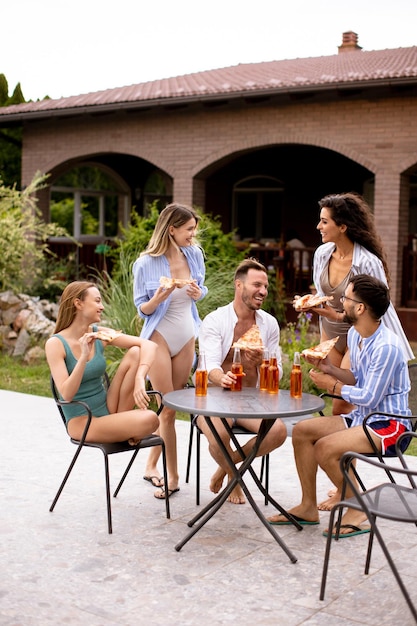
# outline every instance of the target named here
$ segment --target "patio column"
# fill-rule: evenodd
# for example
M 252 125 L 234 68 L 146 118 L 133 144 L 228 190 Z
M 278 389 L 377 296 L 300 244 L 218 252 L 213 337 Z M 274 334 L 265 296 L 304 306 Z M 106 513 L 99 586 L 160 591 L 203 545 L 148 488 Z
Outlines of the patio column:
M 406 243 L 408 228 L 407 221 L 408 217 L 407 190 L 406 178 L 386 168 L 375 176 L 374 216 L 377 232 L 381 238 L 387 258 L 390 275 L 390 286 L 392 303 L 396 306 L 400 306 L 402 273 L 402 255 L 403 247 Z

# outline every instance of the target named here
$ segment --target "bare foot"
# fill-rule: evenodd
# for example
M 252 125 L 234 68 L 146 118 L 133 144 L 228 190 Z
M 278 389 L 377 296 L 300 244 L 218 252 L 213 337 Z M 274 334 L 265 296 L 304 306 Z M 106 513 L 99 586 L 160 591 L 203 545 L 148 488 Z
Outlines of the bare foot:
M 140 443 L 141 439 L 139 438 L 129 438 L 128 441 L 129 445 L 134 446 L 135 446 Z
M 238 484 L 232 491 L 229 496 L 228 495 L 227 501 L 232 503 L 233 504 L 244 504 L 246 501 L 242 490 L 240 486 Z
M 330 497 L 331 497 L 336 494 L 337 490 L 336 488 L 333 488 L 329 490 L 327 495 Z
M 314 522 L 319 521 L 319 517 L 317 513 L 317 509 L 311 508 L 304 508 L 300 505 L 288 511 L 290 514 L 299 519 L 306 521 Z M 266 519 L 270 522 L 288 522 L 287 518 L 281 514 L 277 514 Z
M 213 475 L 210 482 L 210 490 L 214 493 L 218 493 L 222 487 L 224 479 L 226 475 L 226 474 L 223 469 L 219 466 Z
M 339 502 L 340 502 L 340 494 L 338 490 L 334 490 L 333 495 L 326 500 L 320 503 L 317 508 L 322 511 L 331 511 L 334 506 Z

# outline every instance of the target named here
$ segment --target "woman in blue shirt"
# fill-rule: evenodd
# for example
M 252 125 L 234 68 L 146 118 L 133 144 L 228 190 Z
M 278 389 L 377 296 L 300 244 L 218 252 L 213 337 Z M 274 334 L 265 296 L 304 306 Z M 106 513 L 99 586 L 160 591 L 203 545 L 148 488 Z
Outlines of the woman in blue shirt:
M 134 285 L 134 301 L 139 314 L 144 320 L 141 336 L 155 342 L 158 346 L 158 362 L 149 370 L 149 378 L 153 387 L 163 393 L 183 388 L 187 383 L 191 370 L 195 352 L 195 343 L 200 323 L 196 302 L 206 295 L 208 289 L 204 286 L 205 270 L 203 251 L 194 242 L 199 218 L 193 209 L 174 203 L 167 206 L 160 214 L 152 236 L 147 247 L 133 265 Z M 160 434 L 165 441 L 166 449 L 169 496 L 179 490 L 179 485 L 175 424 L 175 412 L 165 406 L 160 414 Z M 154 447 L 149 455 L 144 478 L 160 489 L 155 492 L 155 497 L 163 499 L 165 495 L 160 473 L 157 466 L 160 451 Z M 189 285 L 164 288 L 160 283 L 161 277 L 192 281 Z

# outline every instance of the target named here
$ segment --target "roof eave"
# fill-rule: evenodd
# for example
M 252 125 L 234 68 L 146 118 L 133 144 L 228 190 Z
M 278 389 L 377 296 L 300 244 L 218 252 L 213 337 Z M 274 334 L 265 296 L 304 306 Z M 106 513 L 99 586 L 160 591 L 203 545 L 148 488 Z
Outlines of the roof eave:
M 318 92 L 337 92 L 356 89 L 365 90 L 371 88 L 398 87 L 398 86 L 417 85 L 417 76 L 381 79 L 357 80 L 346 82 L 341 82 L 286 86 L 263 89 L 250 89 L 238 91 L 180 96 L 176 95 L 164 98 L 128 101 L 119 103 L 111 102 L 103 104 L 87 105 L 37 111 L 28 111 L 20 113 L 0 114 L 0 127 L 6 122 L 15 124 L 30 120 L 37 120 L 49 118 L 69 117 L 110 113 L 118 111 L 129 111 L 167 107 L 183 107 L 191 104 L 224 101 L 231 101 L 257 99 L 264 97 L 271 98 L 277 96 Z

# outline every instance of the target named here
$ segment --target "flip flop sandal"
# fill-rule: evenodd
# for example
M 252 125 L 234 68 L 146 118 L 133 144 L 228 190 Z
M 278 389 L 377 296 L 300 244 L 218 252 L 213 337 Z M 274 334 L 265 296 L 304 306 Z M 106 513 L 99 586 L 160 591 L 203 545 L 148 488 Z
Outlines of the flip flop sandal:
M 345 533 L 339 533 L 338 537 L 339 539 L 352 537 L 368 533 L 371 531 L 370 527 L 366 527 L 362 528 L 358 526 L 350 524 L 341 524 L 340 529 L 344 528 L 345 529 L 351 529 L 351 532 Z M 324 531 L 322 536 L 328 537 L 328 531 Z M 336 533 L 332 533 L 332 538 L 336 538 Z
M 158 488 L 162 488 L 163 486 L 163 477 L 151 476 L 143 476 L 143 479 L 151 483 L 153 487 Z M 161 482 L 162 480 L 162 484 Z
M 165 489 L 162 488 L 160 492 L 156 492 L 153 496 L 157 499 L 165 499 Z M 175 493 L 180 491 L 180 488 L 177 488 L 173 489 L 168 489 L 168 497 L 172 497 L 170 496 Z

